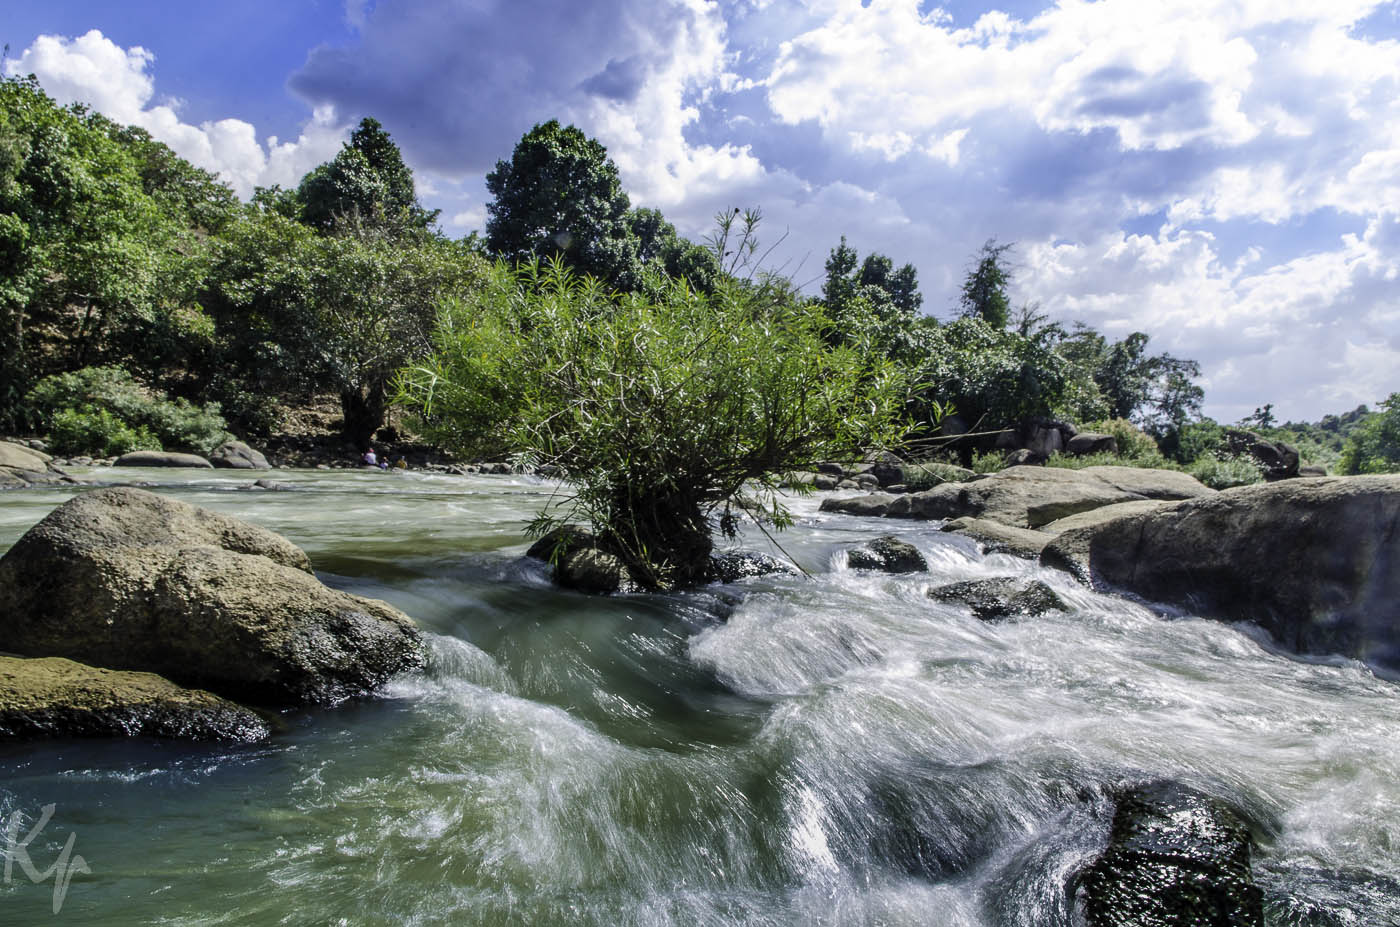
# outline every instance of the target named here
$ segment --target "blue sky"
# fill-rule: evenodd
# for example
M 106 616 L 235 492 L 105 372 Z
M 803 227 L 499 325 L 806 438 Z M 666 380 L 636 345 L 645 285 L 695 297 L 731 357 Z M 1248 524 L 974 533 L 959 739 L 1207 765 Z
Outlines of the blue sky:
M 1229 422 L 1270 401 L 1284 418 L 1311 419 L 1400 391 L 1400 4 L 1393 0 L 1080 0 L 934 3 L 929 0 L 512 0 L 251 0 L 235 4 L 51 2 L 6 11 L 7 72 L 37 74 L 52 96 L 91 103 L 117 120 L 143 125 L 192 161 L 221 173 L 244 196 L 257 184 L 295 184 L 304 172 L 332 156 L 361 116 L 376 116 L 400 142 L 427 205 L 442 209 L 446 232 L 461 235 L 485 222 L 484 175 L 531 125 L 554 117 L 576 124 L 608 146 L 635 204 L 661 208 L 684 232 L 698 239 L 721 208 L 761 206 L 775 262 L 801 280 L 815 280 L 837 239 L 918 266 L 926 310 L 947 318 L 969 258 L 987 238 L 1017 242 L 1015 302 L 1036 302 L 1055 319 L 1085 321 L 1115 337 L 1146 330 L 1152 347 L 1202 362 L 1208 414 Z

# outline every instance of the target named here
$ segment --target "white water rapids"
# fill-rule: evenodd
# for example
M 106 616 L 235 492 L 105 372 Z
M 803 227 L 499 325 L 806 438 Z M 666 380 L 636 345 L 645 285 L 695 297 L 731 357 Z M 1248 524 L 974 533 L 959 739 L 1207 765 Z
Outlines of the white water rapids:
M 1076 923 L 1069 878 L 1105 846 L 1115 786 L 1176 778 L 1235 804 L 1256 828 L 1255 868 L 1273 924 L 1400 924 L 1400 688 L 1351 661 L 1303 662 L 1272 651 L 1246 628 L 1155 612 L 940 532 L 934 524 L 819 514 L 816 497 L 794 499 L 799 524 L 778 538 L 813 577 L 768 577 L 671 596 L 590 597 L 550 587 L 542 565 L 524 559 L 523 523 L 553 490 L 528 478 L 292 471 L 269 474 L 297 487 L 289 492 L 247 492 L 248 473 L 92 470 L 94 480 L 150 480 L 153 490 L 244 518 L 284 534 L 307 550 L 324 582 L 396 604 L 430 632 L 430 668 L 393 683 L 381 698 L 286 717 L 286 729 L 262 745 L 231 748 L 169 743 L 68 742 L 0 747 L 0 824 L 54 803 L 54 818 L 28 851 L 45 868 L 70 834 L 92 872 L 75 876 L 59 916 L 50 913 L 52 889 L 15 873 L 0 889 L 0 924 L 68 924 L 1051 925 Z M 1044 579 L 1072 606 L 1069 612 L 993 624 L 925 595 L 931 585 L 1006 574 Z M 921 549 L 933 572 L 895 576 L 847 570 L 843 550 L 891 532 Z M 22 491 L 0 495 L 0 548 L 5 548 L 72 491 Z M 767 549 L 756 532 L 744 546 Z

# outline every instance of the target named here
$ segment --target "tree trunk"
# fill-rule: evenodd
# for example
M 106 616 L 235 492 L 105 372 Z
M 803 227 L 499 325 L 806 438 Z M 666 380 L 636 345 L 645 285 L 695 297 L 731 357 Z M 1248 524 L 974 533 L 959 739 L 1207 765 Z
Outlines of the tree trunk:
M 363 449 L 370 445 L 374 434 L 383 423 L 387 406 L 384 384 L 376 382 L 368 387 L 361 387 L 342 391 L 340 395 L 343 417 L 343 435 L 358 448 Z
M 708 581 L 712 576 L 713 541 L 708 522 L 697 504 L 685 498 L 658 496 L 639 498 L 627 488 L 621 488 L 614 495 L 615 523 L 605 527 L 601 534 L 604 544 L 625 562 L 634 580 L 649 588 L 667 590 L 691 587 Z

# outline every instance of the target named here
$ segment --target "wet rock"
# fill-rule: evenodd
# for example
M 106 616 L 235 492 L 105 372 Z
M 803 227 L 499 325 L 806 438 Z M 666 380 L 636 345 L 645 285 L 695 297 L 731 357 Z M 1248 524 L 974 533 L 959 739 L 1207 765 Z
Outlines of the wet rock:
M 0 741 L 82 737 L 148 737 L 243 742 L 265 739 L 270 733 L 268 723 L 253 711 L 205 691 L 183 688 L 155 674 L 101 669 L 61 658 L 20 658 L 0 655 Z
M 746 578 L 775 574 L 797 575 L 798 571 L 789 564 L 767 553 L 748 551 L 737 551 L 718 555 L 712 558 L 713 570 L 716 580 L 723 583 L 731 583 Z
M 554 562 L 568 554 L 581 549 L 596 546 L 597 542 L 595 536 L 588 530 L 576 525 L 562 525 L 551 530 L 536 540 L 526 551 L 526 556 L 547 562 Z
M 1255 878 L 1264 895 L 1265 922 L 1271 925 L 1298 925 L 1302 927 L 1355 927 L 1359 925 L 1400 924 L 1400 881 L 1380 874 L 1356 868 L 1334 869 L 1274 863 L 1255 868 Z
M 561 556 L 556 564 L 555 579 L 562 586 L 584 592 L 598 594 L 630 593 L 640 590 L 640 586 L 633 580 L 621 558 L 593 546 L 573 550 Z
M 251 484 L 250 488 L 259 490 L 276 491 L 291 491 L 297 487 L 289 482 L 266 479 L 260 479 Z
M 32 528 L 0 560 L 0 613 L 7 617 L 5 648 L 27 656 L 58 656 L 105 667 L 158 673 L 175 682 L 253 704 L 285 706 L 333 702 L 377 688 L 392 675 L 422 664 L 420 639 L 412 620 L 387 604 L 330 589 L 313 577 L 307 555 L 284 538 L 251 524 L 141 490 L 123 487 L 86 492 L 63 504 Z
M 864 545 L 847 552 L 847 565 L 853 569 L 873 570 L 896 574 L 928 571 L 928 564 L 923 555 L 912 545 L 894 536 L 884 536 L 875 539 Z
M 964 517 L 951 520 L 944 524 L 942 531 L 958 534 L 976 539 L 986 553 L 1005 553 L 1028 559 L 1037 559 L 1052 535 L 1031 529 L 1013 527 L 989 520 Z
M 213 465 L 210 461 L 198 455 L 182 453 L 157 451 L 135 451 L 119 456 L 113 466 L 187 468 L 212 469 Z
M 271 469 L 271 465 L 263 454 L 241 441 L 229 441 L 221 445 L 210 454 L 209 461 L 215 468 L 250 469 Z
M 1250 869 L 1251 839 L 1247 824 L 1223 802 L 1180 784 L 1168 782 L 1140 786 L 1119 796 L 1107 849 L 1079 876 L 1087 927 L 1185 927 L 1199 925 L 1263 927 L 1262 897 Z
M 1000 577 L 991 579 L 960 582 L 937 587 L 928 591 L 928 596 L 939 601 L 958 602 L 968 605 L 974 616 L 985 622 L 1016 617 L 1037 617 L 1049 611 L 1068 611 L 1068 606 L 1045 582 L 1037 580 L 1024 580 L 1013 577 Z
M 830 498 L 822 501 L 820 511 L 872 517 L 884 516 L 897 497 L 889 493 L 877 492 L 866 495 L 844 498 Z
M 1383 475 L 1290 480 L 1235 488 L 1156 511 L 1126 516 L 1095 526 L 1064 531 L 1043 549 L 1041 563 L 1066 570 L 1098 589 L 1128 591 L 1146 599 L 1178 605 L 1206 617 L 1254 621 L 1286 648 L 1303 653 L 1337 653 L 1362 659 L 1380 674 L 1400 679 L 1400 475 Z

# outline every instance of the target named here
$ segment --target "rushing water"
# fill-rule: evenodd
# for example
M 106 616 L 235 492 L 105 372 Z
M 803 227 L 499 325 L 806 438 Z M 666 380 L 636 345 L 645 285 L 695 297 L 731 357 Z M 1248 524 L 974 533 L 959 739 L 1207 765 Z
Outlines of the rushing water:
M 158 491 L 256 522 L 298 542 L 329 585 L 393 602 L 429 631 L 429 669 L 393 683 L 381 698 L 286 717 L 286 729 L 261 746 L 215 747 L 159 742 L 76 742 L 0 747 L 0 825 L 20 811 L 22 839 L 44 804 L 55 814 L 27 851 L 40 869 L 57 859 L 70 833 L 91 874 L 75 875 L 59 915 L 52 914 L 53 880 L 35 886 L 17 867 L 0 887 L 0 924 L 1058 925 L 1075 922 L 1066 880 L 1104 846 L 1115 785 L 1173 777 L 1234 802 L 1257 827 L 1256 873 L 1270 897 L 1272 923 L 1312 923 L 1306 912 L 1331 912 L 1337 923 L 1400 924 L 1400 689 L 1352 662 L 1304 663 L 1271 652 L 1243 629 L 1182 616 L 1171 620 L 1011 557 L 980 555 L 975 546 L 929 525 L 819 514 L 815 498 L 794 500 L 800 523 L 778 539 L 813 577 L 770 577 L 673 596 L 590 597 L 550 588 L 541 565 L 525 560 L 522 524 L 552 490 L 527 478 L 296 471 L 270 474 L 296 491 L 247 492 L 247 473 L 125 471 Z M 931 584 L 1006 574 L 1042 577 L 1073 606 L 1068 613 L 990 625 L 924 595 Z M 923 550 L 933 574 L 893 576 L 847 571 L 842 550 L 891 530 Z M 0 550 L 71 493 L 27 490 L 0 495 Z

